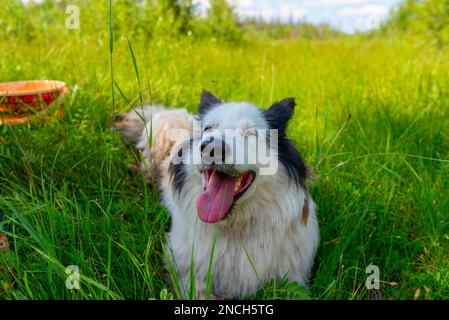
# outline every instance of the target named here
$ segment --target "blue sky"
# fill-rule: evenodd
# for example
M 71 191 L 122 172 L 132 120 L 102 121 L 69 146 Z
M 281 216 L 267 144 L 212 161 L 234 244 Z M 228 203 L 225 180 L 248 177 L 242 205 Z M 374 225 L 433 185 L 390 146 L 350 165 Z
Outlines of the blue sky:
M 269 21 L 274 18 L 279 18 L 287 22 L 290 17 L 296 20 L 304 20 L 316 23 L 326 22 L 346 32 L 352 33 L 358 30 L 363 31 L 377 27 L 381 21 L 387 17 L 389 11 L 395 8 L 402 0 L 230 0 L 235 6 L 239 15 L 243 17 L 261 17 Z M 208 0 L 197 0 L 203 8 L 207 8 L 208 4 Z

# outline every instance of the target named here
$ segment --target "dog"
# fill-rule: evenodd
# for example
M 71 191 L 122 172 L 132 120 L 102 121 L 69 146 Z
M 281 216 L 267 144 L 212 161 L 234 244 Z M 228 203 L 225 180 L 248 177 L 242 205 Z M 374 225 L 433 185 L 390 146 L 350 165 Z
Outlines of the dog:
M 294 112 L 295 99 L 288 98 L 274 104 L 266 110 L 246 102 L 224 102 L 209 92 L 202 90 L 197 116 L 183 109 L 168 109 L 162 106 L 149 106 L 134 109 L 122 115 L 115 126 L 127 140 L 136 144 L 141 162 L 139 168 L 149 182 L 156 181 L 161 192 L 163 203 L 171 215 L 171 229 L 168 234 L 165 249 L 169 257 L 166 263 L 176 269 L 179 288 L 184 298 L 193 284 L 200 296 L 207 291 L 208 277 L 213 296 L 220 298 L 241 298 L 255 294 L 262 286 L 273 279 L 286 279 L 307 287 L 310 281 L 314 258 L 319 244 L 319 227 L 316 214 L 316 206 L 307 189 L 307 183 L 313 174 L 302 158 L 299 151 L 287 137 L 286 128 Z M 277 164 L 277 168 L 269 174 L 260 174 L 263 165 L 257 161 L 249 162 L 247 158 L 257 152 L 256 137 L 263 143 Z M 238 151 L 222 133 L 229 129 L 245 140 L 243 151 Z M 245 154 L 244 161 L 236 164 L 226 160 L 239 152 Z M 192 154 L 199 152 L 200 162 L 192 162 Z M 261 139 L 257 130 L 265 132 Z M 273 134 L 267 132 L 274 132 L 277 136 L 274 144 Z

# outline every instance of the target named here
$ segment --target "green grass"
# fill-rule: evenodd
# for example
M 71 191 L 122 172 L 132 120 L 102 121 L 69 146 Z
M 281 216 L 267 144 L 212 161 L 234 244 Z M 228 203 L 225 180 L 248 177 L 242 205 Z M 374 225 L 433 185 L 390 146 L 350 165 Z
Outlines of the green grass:
M 374 296 L 365 287 L 366 267 L 371 263 L 380 267 L 382 297 L 389 299 L 412 299 L 419 288 L 423 298 L 440 299 L 449 297 L 449 65 L 448 50 L 435 51 L 410 38 L 344 37 L 324 41 L 304 40 L 275 41 L 250 40 L 235 46 L 184 37 L 177 39 L 163 37 L 145 41 L 131 38 L 133 57 L 125 34 L 115 35 L 113 55 L 114 84 L 110 75 L 110 54 L 107 16 L 99 30 L 81 30 L 30 39 L 21 36 L 3 39 L 0 55 L 0 81 L 43 78 L 64 80 L 72 90 L 65 100 L 65 117 L 60 120 L 54 119 L 43 125 L 36 122 L 26 125 L 0 128 L 0 214 L 4 217 L 0 227 L 10 240 L 11 250 L 0 254 L 0 299 L 144 299 L 173 297 L 163 275 L 163 238 L 169 226 L 169 213 L 160 205 L 157 190 L 147 185 L 128 165 L 134 161 L 132 148 L 125 145 L 111 127 L 112 106 L 111 85 L 115 88 L 115 111 L 120 112 L 130 108 L 124 96 L 138 107 L 141 99 L 195 111 L 201 89 L 207 88 L 225 100 L 247 100 L 264 107 L 287 96 L 296 96 L 298 105 L 288 132 L 318 176 L 310 189 L 318 205 L 321 239 L 310 291 L 285 282 L 267 284 L 255 297 L 264 299 L 293 297 L 320 299 L 369 299 Z M 82 275 L 80 291 L 65 289 L 65 266 L 78 265 Z

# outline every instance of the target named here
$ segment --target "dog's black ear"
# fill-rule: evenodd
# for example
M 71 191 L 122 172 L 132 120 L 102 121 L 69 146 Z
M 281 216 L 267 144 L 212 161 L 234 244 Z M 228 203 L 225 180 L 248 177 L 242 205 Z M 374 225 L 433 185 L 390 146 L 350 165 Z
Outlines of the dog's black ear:
M 201 116 L 205 114 L 213 107 L 217 105 L 222 104 L 222 101 L 216 97 L 210 92 L 203 89 L 201 93 L 200 99 L 200 103 L 198 108 L 198 112 Z
M 265 117 L 270 127 L 274 129 L 280 129 L 282 130 L 286 128 L 288 122 L 293 115 L 296 103 L 294 98 L 287 98 L 283 100 L 272 105 L 265 113 Z

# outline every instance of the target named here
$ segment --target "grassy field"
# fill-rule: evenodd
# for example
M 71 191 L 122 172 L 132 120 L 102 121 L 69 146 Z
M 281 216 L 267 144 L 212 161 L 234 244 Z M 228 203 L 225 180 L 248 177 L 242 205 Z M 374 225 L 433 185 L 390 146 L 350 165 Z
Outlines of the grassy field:
M 449 296 L 449 51 L 431 49 L 410 37 L 342 37 L 326 40 L 250 40 L 234 45 L 186 37 L 148 40 L 130 39 L 141 79 L 139 88 L 126 36 L 115 39 L 113 52 L 114 80 L 130 102 L 138 105 L 140 91 L 144 100 L 195 111 L 201 89 L 207 88 L 225 100 L 247 100 L 264 107 L 286 96 L 296 96 L 298 104 L 289 133 L 318 177 L 310 189 L 318 205 L 321 239 L 310 289 L 297 288 L 294 284 L 268 284 L 254 297 L 269 299 L 297 292 L 312 299 L 371 299 L 374 293 L 365 288 L 366 268 L 371 263 L 379 267 L 382 297 L 387 299 L 441 299 Z M 162 272 L 162 243 L 170 218 L 159 202 L 157 190 L 145 185 L 142 180 L 128 165 L 133 161 L 132 148 L 125 145 L 111 127 L 112 114 L 130 109 L 122 94 L 115 87 L 115 107 L 112 102 L 108 29 L 104 26 L 98 30 L 84 30 L 32 38 L 14 36 L 1 40 L 0 63 L 0 81 L 47 78 L 65 81 L 72 89 L 65 102 L 64 119 L 12 127 L 0 126 L 0 229 L 9 238 L 10 250 L 0 254 L 0 299 L 131 299 L 170 298 Z M 82 275 L 80 290 L 71 291 L 65 288 L 65 266 L 78 265 Z

